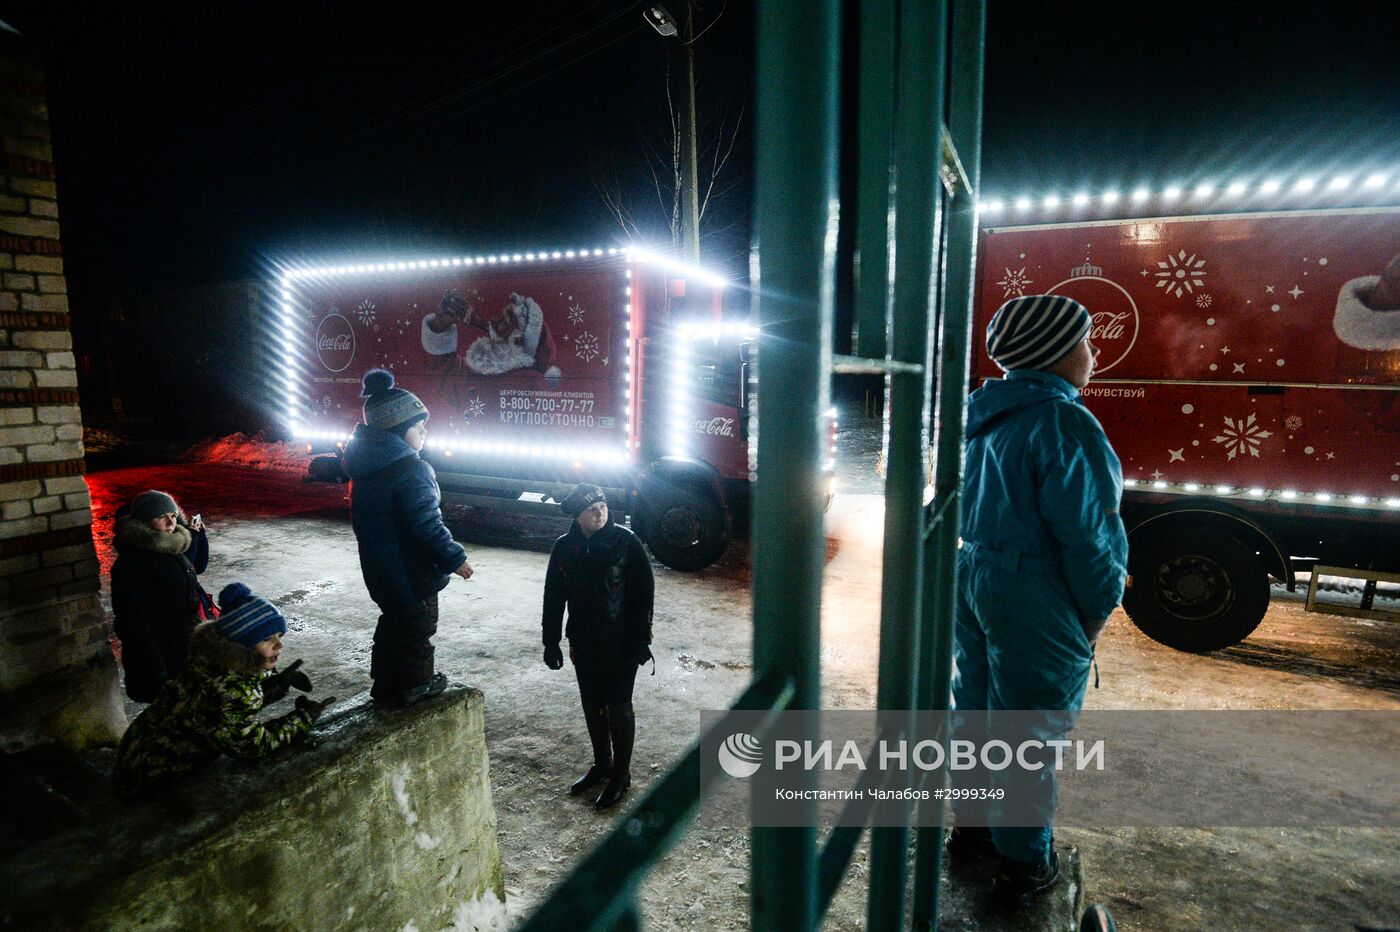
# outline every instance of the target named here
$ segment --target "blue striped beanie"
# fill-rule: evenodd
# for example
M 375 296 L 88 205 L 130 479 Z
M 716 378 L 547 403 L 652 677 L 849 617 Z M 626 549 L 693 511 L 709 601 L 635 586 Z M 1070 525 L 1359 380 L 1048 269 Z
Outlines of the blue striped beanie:
M 1076 300 L 1056 295 L 1028 295 L 1007 300 L 996 312 L 988 325 L 986 333 L 986 351 L 996 364 L 1005 371 L 1020 369 L 1042 369 L 1053 364 L 1066 355 L 1092 329 L 1089 311 Z
M 245 584 L 234 582 L 223 588 L 218 596 L 221 613 L 216 623 L 219 630 L 225 637 L 249 648 L 274 635 L 286 633 L 287 627 L 285 620 L 271 602 L 253 594 Z

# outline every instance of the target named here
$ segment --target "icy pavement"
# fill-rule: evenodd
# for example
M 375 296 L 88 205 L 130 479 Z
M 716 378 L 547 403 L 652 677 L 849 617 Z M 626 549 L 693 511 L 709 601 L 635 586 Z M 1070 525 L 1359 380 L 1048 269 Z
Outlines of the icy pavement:
M 485 692 L 489 751 L 510 910 L 518 916 L 547 892 L 616 819 L 566 795 L 568 785 L 589 763 L 575 683 L 567 671 L 550 671 L 542 664 L 538 609 L 549 543 L 565 528 L 565 520 L 453 509 L 448 524 L 469 549 L 476 577 L 453 581 L 442 597 L 442 621 L 437 639 L 439 668 Z M 1116 830 L 1063 830 L 1061 840 L 1081 848 L 1090 899 L 1111 905 L 1122 929 L 1335 927 L 1400 925 L 1400 831 Z M 210 525 L 212 559 L 203 581 L 211 591 L 238 579 L 278 602 L 289 619 L 288 658 L 303 657 L 319 693 L 347 697 L 368 688 L 368 653 L 377 612 L 363 590 L 342 487 L 304 484 L 295 472 L 214 464 L 185 464 L 91 474 L 98 537 L 110 535 L 110 515 L 118 503 L 143 488 L 165 488 Z M 1150 642 L 1117 612 L 1100 645 L 1101 688 L 1088 693 L 1090 708 L 1285 708 L 1400 709 L 1400 626 L 1306 614 L 1297 600 L 1278 601 L 1254 637 L 1237 647 L 1206 657 L 1181 654 Z M 725 708 L 751 679 L 748 548 L 739 542 L 718 566 L 690 575 L 657 566 L 656 676 L 647 668 L 637 680 L 638 744 L 633 793 L 641 794 L 695 738 L 701 710 Z M 829 519 L 823 634 L 824 706 L 868 709 L 874 702 L 878 661 L 878 602 L 883 501 L 874 495 L 838 494 Z M 650 929 L 706 930 L 747 928 L 748 835 L 739 830 L 696 831 L 659 864 L 640 894 Z M 858 852 L 825 927 L 840 930 L 864 928 L 865 850 Z

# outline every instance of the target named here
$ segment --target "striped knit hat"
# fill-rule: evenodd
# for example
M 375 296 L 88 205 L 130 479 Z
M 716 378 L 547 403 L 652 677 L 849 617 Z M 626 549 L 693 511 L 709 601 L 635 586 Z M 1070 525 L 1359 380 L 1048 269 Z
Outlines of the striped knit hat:
M 421 420 L 427 420 L 429 415 L 425 405 L 417 396 L 407 390 L 395 387 L 393 374 L 383 369 L 372 369 L 364 375 L 362 380 L 363 388 L 362 395 L 365 399 L 363 410 L 365 423 L 372 427 L 389 430 Z
M 1056 295 L 1031 295 L 1009 299 L 997 311 L 988 325 L 986 333 L 986 349 L 989 356 L 1004 371 L 1019 369 L 1044 369 L 1065 356 L 1091 329 L 1090 313 L 1083 305 L 1069 298 Z
M 223 588 L 219 595 L 219 604 L 222 612 L 216 622 L 218 629 L 225 637 L 249 648 L 276 634 L 284 634 L 287 630 L 286 622 L 273 604 L 264 598 L 254 595 L 245 584 L 234 582 Z

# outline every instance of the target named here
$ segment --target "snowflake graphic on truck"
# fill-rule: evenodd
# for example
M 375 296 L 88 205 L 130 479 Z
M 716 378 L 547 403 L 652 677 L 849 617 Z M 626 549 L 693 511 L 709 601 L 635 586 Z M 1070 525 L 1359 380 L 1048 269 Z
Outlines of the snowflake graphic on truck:
M 598 337 L 585 330 L 574 341 L 576 356 L 585 362 L 590 362 L 599 355 L 599 346 Z
M 367 326 L 374 325 L 376 318 L 376 305 L 368 298 L 360 302 L 357 308 L 357 313 L 360 320 L 363 325 Z
M 1204 281 L 1206 260 L 1197 258 L 1195 253 L 1188 256 L 1185 250 L 1181 249 L 1177 255 L 1168 254 L 1166 261 L 1158 261 L 1158 265 L 1161 270 L 1156 273 L 1158 287 L 1179 298 L 1184 294 L 1193 293 L 1193 288 L 1204 287 Z
M 1024 296 L 1027 286 L 1034 283 L 1027 276 L 1025 266 L 1013 272 L 1009 267 L 1005 267 L 1005 276 L 996 283 L 1004 288 L 1003 299 Z
M 576 302 L 569 306 L 567 317 L 569 323 L 576 325 L 582 324 L 586 313 L 584 308 Z
M 1214 442 L 1225 445 L 1228 450 L 1227 460 L 1234 460 L 1238 454 L 1247 453 L 1257 459 L 1260 455 L 1260 442 L 1271 436 L 1271 432 L 1261 429 L 1256 423 L 1256 415 L 1251 413 L 1247 418 L 1235 419 L 1224 417 L 1225 427 L 1220 435 L 1213 438 Z

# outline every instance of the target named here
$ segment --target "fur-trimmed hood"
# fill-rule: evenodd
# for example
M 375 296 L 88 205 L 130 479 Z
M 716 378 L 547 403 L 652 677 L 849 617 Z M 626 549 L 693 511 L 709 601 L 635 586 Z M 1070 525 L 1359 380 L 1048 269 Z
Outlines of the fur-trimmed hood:
M 262 661 L 254 651 L 228 638 L 221 633 L 215 621 L 206 621 L 196 627 L 191 636 L 189 652 L 189 665 L 203 668 L 217 674 L 232 673 L 253 677 L 262 671 Z
M 126 516 L 117 521 L 113 534 L 114 544 L 119 551 L 130 548 L 136 548 L 164 554 L 183 554 L 189 550 L 193 539 L 191 531 L 183 525 L 177 524 L 175 530 L 168 534 L 154 530 L 146 523 L 132 516 Z

